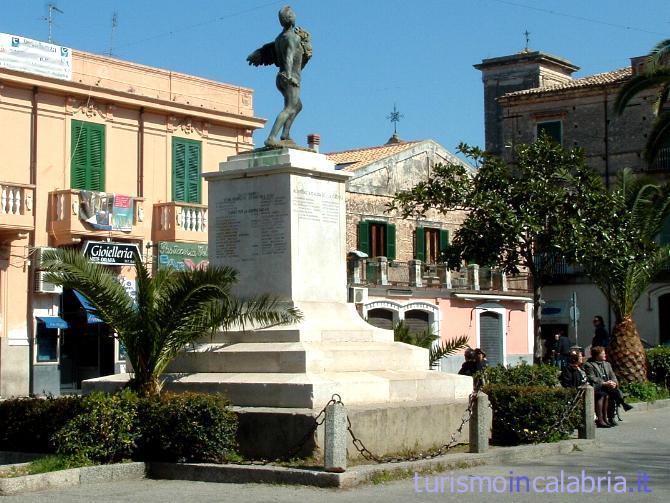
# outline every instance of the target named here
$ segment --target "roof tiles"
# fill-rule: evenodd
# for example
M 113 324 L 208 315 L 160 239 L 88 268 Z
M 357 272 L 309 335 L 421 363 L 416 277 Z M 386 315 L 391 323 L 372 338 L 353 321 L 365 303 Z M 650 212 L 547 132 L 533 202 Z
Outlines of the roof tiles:
M 396 143 L 364 148 L 328 153 L 326 154 L 327 158 L 335 163 L 337 168 L 343 171 L 354 171 L 381 159 L 390 156 L 407 149 L 419 143 L 418 141 L 408 141 L 406 142 Z

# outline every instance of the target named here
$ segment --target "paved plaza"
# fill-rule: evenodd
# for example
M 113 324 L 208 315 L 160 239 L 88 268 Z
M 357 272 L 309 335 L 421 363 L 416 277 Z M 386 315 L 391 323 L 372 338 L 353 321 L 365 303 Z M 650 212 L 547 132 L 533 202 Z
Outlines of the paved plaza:
M 423 476 L 417 480 L 408 479 L 344 490 L 257 484 L 240 485 L 179 481 L 145 480 L 88 485 L 70 489 L 29 494 L 2 498 L 2 503 L 25 502 L 46 502 L 50 503 L 71 502 L 212 502 L 234 501 L 255 502 L 311 502 L 328 503 L 361 502 L 380 503 L 403 502 L 462 501 L 466 497 L 468 502 L 489 501 L 514 502 L 537 501 L 541 497 L 548 501 L 583 502 L 595 497 L 603 501 L 619 501 L 623 498 L 648 502 L 670 502 L 670 437 L 667 432 L 670 407 L 643 412 L 633 411 L 624 416 L 625 421 L 617 428 L 598 431 L 599 446 L 596 450 L 540 459 L 532 463 L 471 468 L 447 474 L 427 475 L 430 489 L 437 476 L 444 484 L 444 492 L 426 493 Z M 531 492 L 492 494 L 479 492 L 479 481 L 475 485 L 476 491 L 471 494 L 450 493 L 448 476 L 471 476 L 492 479 L 497 476 L 508 478 L 511 470 L 515 477 L 559 477 L 562 469 L 566 483 L 569 476 L 580 476 L 585 469 L 587 476 L 606 477 L 610 471 L 611 488 L 622 489 L 615 484 L 625 475 L 628 482 L 626 495 L 607 493 L 607 481 L 602 481 L 600 494 L 538 494 Z M 646 474 L 648 493 L 642 483 L 638 486 L 638 472 Z M 536 486 L 539 490 L 550 488 L 539 481 Z

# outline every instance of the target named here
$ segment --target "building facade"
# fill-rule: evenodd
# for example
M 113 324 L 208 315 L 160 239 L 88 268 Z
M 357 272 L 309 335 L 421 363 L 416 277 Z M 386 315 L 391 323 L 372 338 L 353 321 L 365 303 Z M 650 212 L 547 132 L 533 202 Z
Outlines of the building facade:
M 644 58 L 632 58 L 630 66 L 599 74 L 578 78 L 571 77 L 578 68 L 567 60 L 539 52 L 526 51 L 518 54 L 485 60 L 474 66 L 481 71 L 485 92 L 486 149 L 510 162 L 515 144 L 534 142 L 543 131 L 567 148 L 580 147 L 585 151 L 587 163 L 601 174 L 607 187 L 613 187 L 617 172 L 627 168 L 653 177 L 660 181 L 668 181 L 670 172 L 670 148 L 662 150 L 657 160 L 649 166 L 641 155 L 654 118 L 653 105 L 655 94 L 652 90 L 635 96 L 621 116 L 614 113 L 613 106 L 618 91 L 623 83 L 642 70 Z M 547 301 L 543 309 L 543 335 L 551 337 L 556 330 L 565 330 L 578 345 L 588 346 L 593 335 L 590 321 L 594 315 L 602 315 L 611 328 L 614 321 L 605 298 L 579 269 L 562 264 L 556 271 L 553 284 L 543 290 Z M 643 341 L 650 345 L 670 343 L 670 276 L 663 272 L 641 297 L 634 314 Z M 670 220 L 659 239 L 670 243 Z
M 82 52 L 14 36 L 2 35 L 0 59 L 0 188 L 0 240 L 0 393 L 2 397 L 76 390 L 83 379 L 125 370 L 123 350 L 107 328 L 87 307 L 87 300 L 75 291 L 65 291 L 45 281 L 39 265 L 45 248 L 62 247 L 81 249 L 91 260 L 109 264 L 131 296 L 134 289 L 133 269 L 128 264 L 135 252 L 147 260 L 184 267 L 198 267 L 207 257 L 207 191 L 201 173 L 218 169 L 218 163 L 231 155 L 252 149 L 252 131 L 265 123 L 254 115 L 250 89 Z M 36 63 L 29 54 L 45 53 L 44 63 Z
M 466 214 L 456 210 L 445 215 L 430 209 L 423 218 L 405 218 L 388 208 L 395 194 L 427 179 L 436 164 L 462 161 L 433 140 L 402 142 L 394 136 L 386 145 L 327 154 L 337 168 L 354 174 L 346 186 L 347 240 L 350 301 L 357 304 L 360 314 L 371 324 L 388 330 L 401 321 L 417 332 L 431 330 L 437 341 L 467 335 L 470 347 L 483 347 L 491 364 L 514 364 L 521 360 L 532 361 L 532 298 L 526 277 L 507 278 L 501 272 L 473 265 L 450 271 L 441 260 L 441 256 Z M 443 371 L 456 372 L 464 359 L 460 354 L 442 359 L 440 366 Z

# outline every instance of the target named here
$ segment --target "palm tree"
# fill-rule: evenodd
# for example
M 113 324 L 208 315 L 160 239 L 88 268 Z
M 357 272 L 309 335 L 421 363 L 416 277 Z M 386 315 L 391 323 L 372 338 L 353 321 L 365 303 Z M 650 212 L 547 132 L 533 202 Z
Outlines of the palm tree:
M 224 329 L 249 323 L 264 325 L 288 324 L 299 320 L 302 314 L 296 309 L 283 307 L 277 300 L 265 295 L 249 299 L 239 299 L 230 291 L 237 278 L 236 270 L 228 267 L 210 267 L 206 270 L 188 271 L 160 269 L 150 274 L 145 264 L 137 257 L 135 263 L 137 300 L 132 300 L 113 274 L 104 266 L 92 263 L 76 250 L 60 249 L 45 254 L 44 266 L 49 281 L 77 290 L 87 297 L 101 319 L 110 326 L 126 349 L 128 359 L 133 369 L 133 376 L 127 386 L 143 395 L 159 394 L 162 384 L 161 375 L 172 360 L 188 344 L 219 329 Z
M 670 38 L 658 43 L 648 55 L 643 73 L 634 77 L 625 83 L 618 92 L 614 105 L 614 109 L 617 114 L 622 114 L 628 104 L 635 96 L 644 91 L 657 89 L 657 95 L 654 107 L 656 119 L 647 140 L 644 155 L 647 162 L 651 164 L 663 147 L 667 147 L 670 140 L 670 112 L 664 109 L 670 93 L 670 67 L 669 63 L 670 53 Z
M 657 243 L 664 221 L 670 214 L 670 185 L 659 185 L 649 178 L 636 176 L 627 169 L 620 173 L 615 190 L 609 194 L 603 187 L 602 204 L 592 215 L 596 218 L 585 217 L 584 221 L 591 234 L 585 237 L 588 249 L 578 260 L 609 301 L 615 316 L 615 322 L 608 354 L 619 377 L 626 382 L 646 382 L 646 357 L 633 316 L 635 305 L 643 293 L 662 269 L 670 265 L 670 245 Z

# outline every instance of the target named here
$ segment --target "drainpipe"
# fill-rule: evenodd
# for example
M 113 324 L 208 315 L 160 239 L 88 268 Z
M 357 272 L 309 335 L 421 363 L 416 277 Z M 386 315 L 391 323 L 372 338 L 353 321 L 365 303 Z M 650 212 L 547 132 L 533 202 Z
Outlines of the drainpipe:
M 143 160 L 144 150 L 144 114 L 145 110 L 144 107 L 141 107 L 139 113 L 138 138 L 138 147 L 137 152 L 138 162 L 137 195 L 139 197 L 143 197 L 144 193 L 143 192 L 144 166 Z
M 32 87 L 31 109 L 30 136 L 29 183 L 35 186 L 32 200 L 33 210 L 33 231 L 28 233 L 28 250 L 31 251 L 35 248 L 35 234 L 37 230 L 37 224 L 36 220 L 37 214 L 38 191 L 37 184 L 37 149 L 38 127 L 38 103 L 37 96 L 39 89 L 36 85 Z M 33 381 L 34 337 L 33 309 L 34 291 L 34 277 L 32 265 L 25 264 L 28 276 L 28 284 L 26 314 L 26 327 L 29 344 L 29 392 L 32 393 Z
M 610 191 L 610 181 L 609 158 L 609 129 L 608 106 L 608 98 L 607 87 L 604 90 L 604 148 L 605 174 L 605 180 L 606 190 Z M 607 299 L 607 318 L 608 332 L 611 333 L 612 325 L 611 305 L 608 294 Z

